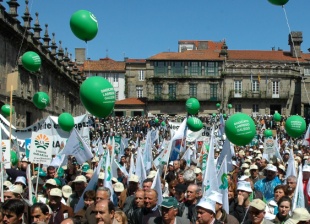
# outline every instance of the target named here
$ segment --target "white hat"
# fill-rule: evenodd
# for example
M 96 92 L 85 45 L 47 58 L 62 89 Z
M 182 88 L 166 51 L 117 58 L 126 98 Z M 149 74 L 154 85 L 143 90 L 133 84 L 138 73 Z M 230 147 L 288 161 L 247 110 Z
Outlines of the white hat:
M 247 158 L 251 161 L 253 158 L 253 156 L 248 156 Z
M 105 174 L 104 172 L 100 172 L 99 175 L 98 179 L 104 180 Z
M 173 166 L 173 161 L 169 162 L 170 163 L 168 164 Z
M 285 222 L 285 224 L 296 224 L 300 222 L 301 221 L 309 221 L 310 219 L 310 215 L 308 211 L 306 210 L 308 209 L 302 208 L 296 208 L 293 212 L 293 213 L 292 217 Z
M 92 169 L 88 169 L 86 172 L 86 174 L 93 174 L 94 172 L 94 170 Z
M 50 196 L 53 196 L 62 197 L 62 191 L 58 188 L 52 188 L 50 192 Z
M 246 163 L 250 163 L 251 165 L 251 159 L 248 158 L 243 161 Z
M 258 168 L 258 166 L 254 164 L 252 165 L 251 165 L 249 169 L 252 170 L 257 170 Z
M 246 175 L 244 175 L 242 176 L 239 178 L 238 177 L 238 181 L 244 181 L 250 177 Z
M 290 151 L 289 150 L 285 150 L 284 153 L 285 154 L 290 154 Z
M 57 186 L 57 184 L 55 180 L 53 179 L 48 179 L 45 184 L 45 185 L 48 184 L 55 186 Z
M 285 172 L 286 170 L 286 169 L 281 163 L 278 167 L 278 169 L 280 169 Z
M 241 150 L 237 153 L 240 155 L 245 155 L 245 152 L 242 150 Z
M 278 172 L 277 171 L 277 167 L 271 164 L 268 164 L 265 169 L 268 171 Z
M 117 180 L 117 178 L 113 177 L 111 180 L 116 183 L 120 181 Z
M 263 149 L 265 147 L 263 145 L 259 145 L 259 149 Z
M 114 186 L 114 191 L 116 192 L 120 192 L 124 191 L 124 186 L 121 182 L 117 182 Z
M 253 148 L 249 148 L 249 151 L 252 152 L 253 150 Z
M 129 182 L 134 182 L 138 183 L 139 181 L 139 177 L 136 175 L 132 174 L 129 179 Z
M 199 207 L 201 207 L 208 210 L 213 211 L 211 212 L 215 213 L 215 203 L 217 203 L 209 198 L 205 197 L 204 197 L 202 198 L 201 198 L 199 202 L 196 206 Z
M 97 156 L 93 157 L 94 158 L 90 161 L 93 162 L 99 162 L 99 158 Z
M 68 185 L 64 185 L 62 188 L 62 193 L 65 198 L 69 198 L 69 197 L 73 192 L 72 193 L 72 188 Z
M 264 202 L 260 199 L 254 199 L 251 203 L 250 201 L 250 206 L 255 208 L 260 211 L 261 211 L 265 210 L 266 206 L 265 202 Z
M 23 189 L 21 185 L 11 185 L 7 191 L 10 192 L 17 193 L 18 194 L 22 194 L 23 193 Z
M 201 169 L 199 168 L 195 168 L 194 173 L 197 174 L 202 173 Z
M 237 190 L 242 190 L 247 192 L 252 193 L 252 189 L 250 183 L 246 181 L 239 181 L 237 184 Z
M 87 180 L 85 176 L 81 175 L 78 176 L 77 175 L 74 181 L 73 180 L 74 183 L 78 182 L 82 182 L 87 183 Z
M 243 163 L 241 167 L 242 168 L 249 168 L 249 165 L 247 163 Z
M 307 164 L 305 164 L 302 169 L 303 172 L 310 172 L 310 166 Z
M 146 177 L 149 178 L 154 178 L 155 177 L 157 172 L 153 170 L 151 171 L 150 171 L 148 176 Z
M 3 186 L 10 188 L 8 187 L 12 186 L 12 183 L 9 181 L 4 181 Z
M 211 194 L 207 197 L 210 199 L 216 202 L 216 203 L 223 204 L 222 198 L 223 196 L 222 194 L 216 191 L 211 191 Z
M 26 182 L 26 178 L 22 176 L 18 176 L 15 181 L 14 183 L 16 184 L 17 183 L 21 183 L 26 186 L 27 185 Z
M 247 169 L 245 170 L 244 171 L 244 175 L 249 176 L 251 176 L 250 171 L 251 170 Z

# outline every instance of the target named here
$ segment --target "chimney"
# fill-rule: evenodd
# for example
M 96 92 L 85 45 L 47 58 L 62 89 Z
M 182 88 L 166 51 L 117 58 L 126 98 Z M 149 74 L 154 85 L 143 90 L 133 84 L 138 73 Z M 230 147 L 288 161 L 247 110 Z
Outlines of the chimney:
M 85 56 L 86 58 L 85 53 L 85 48 L 75 48 L 75 55 L 76 63 L 79 64 L 83 64 L 85 61 Z
M 290 46 L 290 52 L 292 56 L 292 57 L 296 58 L 296 57 L 300 58 L 301 56 L 301 43 L 303 42 L 302 33 L 303 32 L 298 31 L 296 32 L 291 32 L 289 35 L 288 43 Z

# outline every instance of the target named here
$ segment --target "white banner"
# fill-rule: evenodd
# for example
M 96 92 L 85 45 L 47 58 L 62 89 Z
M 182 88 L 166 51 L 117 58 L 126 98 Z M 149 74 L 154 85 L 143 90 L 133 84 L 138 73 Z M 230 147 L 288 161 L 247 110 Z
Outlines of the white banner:
M 54 116 L 50 116 L 37 122 L 30 126 L 23 129 L 17 129 L 12 125 L 12 132 L 11 139 L 18 139 L 19 146 L 25 149 L 25 139 L 31 138 L 32 132 L 39 132 L 47 135 L 51 137 L 52 141 L 51 142 L 53 151 L 52 154 L 58 154 L 59 149 L 64 148 L 66 141 L 69 136 L 69 132 L 64 131 L 59 127 L 58 122 L 58 117 Z M 88 115 L 85 114 L 80 116 L 74 117 L 75 127 L 79 133 L 88 144 L 89 142 Z M 2 139 L 5 139 L 5 136 L 10 137 L 10 125 L 9 121 L 0 114 L 0 125 L 2 132 Z
M 42 133 L 36 132 L 32 132 L 31 143 L 29 159 L 29 161 L 33 163 L 49 165 L 51 161 L 52 157 L 52 137 Z

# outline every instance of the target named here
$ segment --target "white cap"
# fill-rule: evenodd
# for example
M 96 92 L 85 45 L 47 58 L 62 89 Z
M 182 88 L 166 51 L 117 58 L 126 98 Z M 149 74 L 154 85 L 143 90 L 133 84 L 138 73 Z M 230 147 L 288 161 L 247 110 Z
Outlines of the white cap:
M 134 182 L 138 183 L 139 181 L 139 177 L 136 175 L 132 174 L 129 179 L 129 182 Z
M 23 189 L 21 185 L 11 185 L 7 191 L 19 194 L 22 194 L 23 193 Z
M 303 172 L 310 172 L 310 166 L 307 164 L 305 164 L 302 169 Z
M 243 163 L 241 167 L 242 168 L 249 168 L 249 165 L 247 163 Z
M 169 162 L 170 163 L 168 164 L 173 166 L 173 161 Z
M 196 167 L 194 171 L 195 175 L 196 174 L 202 173 L 201 169 Z
M 62 196 L 62 191 L 58 188 L 53 188 L 52 190 L 51 188 L 50 195 L 51 196 L 63 197 Z
M 223 204 L 222 198 L 223 196 L 222 194 L 216 191 L 211 191 L 211 194 L 207 197 L 210 199 L 216 202 L 216 203 Z
M 270 171 L 277 172 L 277 167 L 271 164 L 268 164 L 265 169 Z
M 247 192 L 252 193 L 252 189 L 250 183 L 246 181 L 239 181 L 237 185 L 237 190 L 242 190 Z
M 9 188 L 11 185 L 12 187 L 12 183 L 9 181 L 4 181 L 3 185 Z
M 15 181 L 14 183 L 16 184 L 17 182 L 20 183 L 21 183 L 26 186 L 27 185 L 26 182 L 26 178 L 23 176 L 18 176 Z
M 250 170 L 257 170 L 258 168 L 258 166 L 254 164 L 250 166 Z
M 263 145 L 259 145 L 259 149 L 263 149 L 265 147 Z
M 153 170 L 151 171 L 150 171 L 148 176 L 146 177 L 149 178 L 154 178 L 155 177 L 157 172 Z
M 124 186 L 121 182 L 117 182 L 114 186 L 114 191 L 116 192 L 120 192 L 124 191 Z
M 290 154 L 290 151 L 289 150 L 285 150 L 284 153 L 285 154 Z
M 278 169 L 280 169 L 285 172 L 286 170 L 286 169 L 281 163 L 278 167 Z
M 100 172 L 99 175 L 98 179 L 104 180 L 105 174 L 104 172 Z
M 62 188 L 62 193 L 65 198 L 69 198 L 69 197 L 73 192 L 72 193 L 72 188 L 68 185 L 64 185 Z
M 250 177 L 246 175 L 244 175 L 242 176 L 239 178 L 238 177 L 238 181 L 244 181 Z
M 199 202 L 196 206 L 199 207 L 201 207 L 208 210 L 213 211 L 211 212 L 215 213 L 215 203 L 217 203 L 209 198 L 205 197 L 204 197 L 202 198 L 201 198 Z
M 76 182 L 82 182 L 87 183 L 87 180 L 85 176 L 81 175 L 78 176 L 77 175 L 74 181 L 73 180 L 74 184 Z
M 253 150 L 253 148 L 249 148 L 249 151 L 252 152 Z
M 53 179 L 48 179 L 45 184 L 45 185 L 48 184 L 55 186 L 57 186 L 57 184 L 55 180 Z

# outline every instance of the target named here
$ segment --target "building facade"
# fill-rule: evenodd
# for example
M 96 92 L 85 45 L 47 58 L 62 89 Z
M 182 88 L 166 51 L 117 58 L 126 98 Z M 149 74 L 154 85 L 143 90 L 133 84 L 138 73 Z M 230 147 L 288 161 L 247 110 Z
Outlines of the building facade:
M 7 1 L 10 10 L 6 12 L 5 8 L 0 2 L 0 53 L 0 107 L 5 104 L 9 104 L 10 100 L 10 91 L 7 91 L 6 85 L 8 80 L 8 74 L 18 71 L 18 84 L 17 89 L 13 91 L 13 104 L 15 111 L 12 124 L 19 128 L 23 128 L 32 124 L 36 121 L 51 115 L 58 115 L 64 112 L 68 112 L 75 116 L 85 113 L 85 110 L 79 99 L 79 86 L 85 78 L 77 65 L 73 62 L 67 49 L 63 49 L 61 41 L 56 45 L 55 34 L 50 37 L 48 31 L 48 24 L 45 25 L 44 35 L 41 36 L 42 29 L 39 23 L 38 12 L 36 15 L 34 25 L 31 24 L 32 18 L 26 5 L 23 16 L 23 21 L 21 22 L 17 19 L 18 15 L 17 12 L 19 5 L 16 0 Z M 42 63 L 39 72 L 29 72 L 22 66 L 21 57 L 26 51 L 34 51 L 40 56 Z M 50 103 L 44 110 L 39 110 L 32 102 L 33 95 L 39 91 L 46 92 L 50 98 Z

